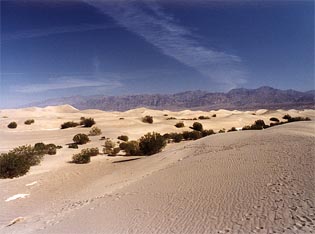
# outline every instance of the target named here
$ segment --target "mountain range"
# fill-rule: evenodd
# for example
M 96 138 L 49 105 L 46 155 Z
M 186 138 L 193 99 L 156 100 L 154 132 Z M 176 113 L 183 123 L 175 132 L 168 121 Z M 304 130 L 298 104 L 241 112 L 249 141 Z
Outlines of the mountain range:
M 51 99 L 40 102 L 32 103 L 26 106 L 37 106 L 42 107 L 52 105 L 57 105 L 68 104 L 80 109 L 98 109 L 108 111 L 124 111 L 135 108 L 144 107 L 154 109 L 183 110 L 183 109 L 200 110 L 213 110 L 217 109 L 240 110 L 249 110 L 265 108 L 266 109 L 315 109 L 315 90 L 304 92 L 293 90 L 282 90 L 270 87 L 264 86 L 256 89 L 247 89 L 243 88 L 233 89 L 225 93 L 221 92 L 193 91 L 189 91 L 172 94 L 142 94 L 119 96 L 107 96 L 103 95 L 91 96 L 76 96 Z

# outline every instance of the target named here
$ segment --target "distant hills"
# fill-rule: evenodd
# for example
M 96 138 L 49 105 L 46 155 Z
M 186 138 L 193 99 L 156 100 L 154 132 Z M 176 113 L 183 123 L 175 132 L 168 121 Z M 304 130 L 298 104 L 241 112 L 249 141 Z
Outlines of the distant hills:
M 266 109 L 300 109 L 315 108 L 315 90 L 304 92 L 293 90 L 280 90 L 265 86 L 255 89 L 244 89 L 246 88 L 233 89 L 226 93 L 219 92 L 215 93 L 203 91 L 189 91 L 172 94 L 146 94 L 119 96 L 107 96 L 103 95 L 93 96 L 74 96 L 47 100 L 42 102 L 32 103 L 26 106 L 37 106 L 42 107 L 50 105 L 59 105 L 68 104 L 80 109 L 98 109 L 108 111 L 124 111 L 135 108 L 144 107 L 154 109 L 183 110 L 183 109 L 200 110 L 226 109 L 231 110 L 237 109 L 240 110 L 249 110 L 265 108 Z

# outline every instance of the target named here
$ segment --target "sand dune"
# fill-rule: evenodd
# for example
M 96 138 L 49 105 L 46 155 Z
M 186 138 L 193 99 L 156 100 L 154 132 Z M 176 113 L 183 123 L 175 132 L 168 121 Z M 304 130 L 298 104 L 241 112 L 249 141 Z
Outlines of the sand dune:
M 170 144 L 160 153 L 149 157 L 111 157 L 100 155 L 92 158 L 91 164 L 77 165 L 67 163 L 75 152 L 88 147 L 100 147 L 104 142 L 99 140 L 99 136 L 91 138 L 91 142 L 77 150 L 66 148 L 65 144 L 71 142 L 73 135 L 80 132 L 87 133 L 90 129 L 78 128 L 59 130 L 60 124 L 66 121 L 78 121 L 81 116 L 93 117 L 105 136 L 115 139 L 118 135 L 125 134 L 134 140 L 149 131 L 168 132 L 188 130 L 193 120 L 184 121 L 186 128 L 176 129 L 173 125 L 183 118 L 194 118 L 201 115 L 210 116 L 209 120 L 198 120 L 207 128 L 218 129 L 242 126 L 253 123 L 256 119 L 264 119 L 268 124 L 270 116 L 280 118 L 287 113 L 293 116 L 302 116 L 315 117 L 315 110 L 307 110 L 299 112 L 279 110 L 270 112 L 266 110 L 247 112 L 221 110 L 208 112 L 183 111 L 179 112 L 149 110 L 144 108 L 124 112 L 78 111 L 68 106 L 51 108 L 36 108 L 31 111 L 23 109 L 17 110 L 1 110 L 0 115 L 9 117 L 1 119 L 0 151 L 4 152 L 19 145 L 40 142 L 60 144 L 65 147 L 53 155 L 46 155 L 41 165 L 32 167 L 30 172 L 23 177 L 0 181 L 0 233 L 7 233 L 247 233 L 315 233 L 315 203 L 314 156 L 315 126 L 313 121 L 286 124 L 260 131 L 242 131 L 213 135 L 199 140 Z M 141 122 L 141 117 L 148 114 L 153 115 L 155 122 L 151 125 Z M 18 121 L 18 129 L 9 129 L 5 126 L 12 121 Z M 22 123 L 33 115 L 35 124 L 26 126 Z M 22 194 L 24 199 L 6 200 Z M 165 120 L 172 116 L 178 120 Z M 211 117 L 214 113 L 218 117 Z

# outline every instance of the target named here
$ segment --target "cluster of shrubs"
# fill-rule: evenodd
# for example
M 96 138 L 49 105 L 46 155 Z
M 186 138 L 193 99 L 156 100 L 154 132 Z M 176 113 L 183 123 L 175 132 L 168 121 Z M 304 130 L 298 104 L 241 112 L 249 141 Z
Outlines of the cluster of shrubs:
M 146 117 L 145 115 L 142 119 L 142 122 L 152 124 L 153 122 L 153 117 L 148 115 Z
M 17 123 L 15 122 L 10 122 L 7 127 L 11 129 L 13 129 L 17 128 Z
M 66 122 L 61 125 L 61 129 L 64 129 L 76 127 L 80 125 L 84 127 L 92 127 L 96 123 L 94 119 L 93 118 L 89 118 L 81 117 L 80 119 L 80 123 L 74 122 L 75 121 L 70 121 Z
M 29 170 L 31 166 L 38 165 L 41 161 L 45 153 L 46 154 L 56 154 L 56 149 L 61 148 L 61 146 L 57 146 L 53 144 L 36 143 L 35 146 L 27 145 L 17 147 L 11 150 L 7 153 L 2 153 L 0 156 L 0 178 L 12 178 L 22 176 L 26 174 Z
M 95 126 L 94 127 L 93 126 L 89 132 L 89 136 L 97 136 L 102 134 L 102 133 L 101 129 Z
M 29 119 L 25 121 L 24 124 L 26 125 L 30 125 L 34 123 L 35 122 L 34 119 Z
M 180 120 L 197 120 L 197 118 L 183 118 Z
M 71 163 L 81 164 L 85 164 L 90 162 L 90 157 L 96 156 L 100 153 L 98 148 L 97 147 L 95 148 L 90 148 L 82 149 L 80 153 L 76 154 L 73 155 Z
M 108 138 L 105 142 L 104 146 L 103 151 L 104 154 L 108 154 L 110 156 L 114 156 L 116 155 L 120 152 L 120 148 L 118 147 L 116 147 L 116 143 L 109 139 Z
M 308 117 L 291 117 L 290 115 L 286 114 L 287 115 L 283 116 L 283 119 L 285 119 L 289 122 L 304 121 L 308 121 L 312 120 Z

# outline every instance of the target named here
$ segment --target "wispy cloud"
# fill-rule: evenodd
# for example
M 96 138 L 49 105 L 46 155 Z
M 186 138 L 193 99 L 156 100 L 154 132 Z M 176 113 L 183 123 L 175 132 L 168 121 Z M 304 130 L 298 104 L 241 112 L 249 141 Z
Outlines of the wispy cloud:
M 193 68 L 205 76 L 210 78 L 214 82 L 221 84 L 225 84 L 227 89 L 236 87 L 238 84 L 246 82 L 246 73 L 242 67 L 242 62 L 240 57 L 235 55 L 205 47 L 199 43 L 196 35 L 189 29 L 179 24 L 172 16 L 168 14 L 153 0 L 122 0 L 112 1 L 82 0 L 95 7 L 105 14 L 111 17 L 121 26 L 145 39 L 145 40 L 161 50 L 162 53 L 175 59 L 185 65 Z
M 42 37 L 57 34 L 76 32 L 81 32 L 95 30 L 107 29 L 108 28 L 114 27 L 114 25 L 99 25 L 84 24 L 80 25 L 73 25 L 56 27 L 46 28 L 28 30 L 12 32 L 10 33 L 2 33 L 1 38 L 1 39 L 5 41 L 10 40 L 14 40 L 30 38 Z
M 74 77 L 57 77 L 59 78 L 49 79 L 47 82 L 27 85 L 15 86 L 12 87 L 13 91 L 20 93 L 38 93 L 55 90 L 61 90 L 74 88 L 95 87 L 100 88 L 103 90 L 107 90 L 115 88 L 122 86 L 122 85 L 118 80 L 112 79 L 93 79 L 93 77 L 82 77 L 78 78 Z

